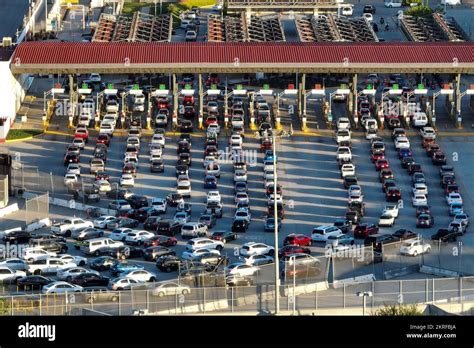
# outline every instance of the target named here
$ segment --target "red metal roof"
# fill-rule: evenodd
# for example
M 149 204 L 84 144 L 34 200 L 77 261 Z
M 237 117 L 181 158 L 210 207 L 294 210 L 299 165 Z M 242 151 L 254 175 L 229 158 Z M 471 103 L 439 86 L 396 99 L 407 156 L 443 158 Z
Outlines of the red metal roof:
M 386 43 L 267 43 L 108 43 L 56 42 L 26 42 L 19 45 L 14 54 L 12 61 L 22 64 L 124 64 L 127 60 L 132 64 L 210 63 L 234 63 L 237 59 L 241 64 L 250 63 L 342 63 L 346 60 L 351 63 L 383 64 L 398 63 L 450 63 L 454 61 L 461 63 L 474 63 L 474 43 L 454 43 L 450 42 L 436 43 L 391 42 Z

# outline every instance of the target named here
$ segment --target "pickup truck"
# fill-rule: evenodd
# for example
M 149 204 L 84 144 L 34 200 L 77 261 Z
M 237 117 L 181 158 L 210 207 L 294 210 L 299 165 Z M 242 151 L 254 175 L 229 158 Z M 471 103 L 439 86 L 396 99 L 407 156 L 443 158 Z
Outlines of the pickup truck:
M 51 232 L 56 235 L 61 235 L 66 237 L 70 237 L 73 232 L 84 229 L 89 227 L 93 227 L 93 221 L 86 221 L 82 219 L 78 218 L 73 218 L 71 219 L 66 219 L 58 223 L 54 223 L 51 228 Z

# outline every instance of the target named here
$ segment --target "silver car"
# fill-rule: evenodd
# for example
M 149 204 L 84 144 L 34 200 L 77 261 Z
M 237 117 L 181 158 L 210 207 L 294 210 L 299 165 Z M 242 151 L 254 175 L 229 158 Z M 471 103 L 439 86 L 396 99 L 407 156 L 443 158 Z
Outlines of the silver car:
M 87 240 L 89 239 L 103 237 L 104 233 L 103 230 L 94 228 L 87 228 L 82 230 L 76 231 L 73 232 L 71 237 L 77 240 Z

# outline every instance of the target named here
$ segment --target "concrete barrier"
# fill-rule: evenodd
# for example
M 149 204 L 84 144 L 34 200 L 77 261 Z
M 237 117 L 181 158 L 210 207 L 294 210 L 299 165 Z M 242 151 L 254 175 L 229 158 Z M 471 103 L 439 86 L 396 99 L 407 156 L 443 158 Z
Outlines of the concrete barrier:
M 458 277 L 459 273 L 455 271 L 452 271 L 435 267 L 424 265 L 422 265 L 419 271 L 421 273 L 434 275 L 442 277 Z
M 14 212 L 19 211 L 19 207 L 17 203 L 13 203 L 15 204 L 12 204 L 0 209 L 0 218 L 10 214 Z
M 86 211 L 89 209 L 96 209 L 97 207 L 95 206 L 79 203 L 73 200 L 68 200 L 56 198 L 50 198 L 50 204 L 53 205 L 57 206 L 64 207 L 80 211 Z M 117 211 L 115 210 L 108 209 L 104 208 L 99 208 L 101 214 L 104 215 L 116 215 Z M 71 202 L 74 202 L 73 208 L 71 208 Z
M 293 295 L 293 291 L 295 296 L 312 293 L 319 291 L 329 290 L 329 285 L 327 281 L 322 281 L 324 282 L 320 282 L 309 284 L 296 285 L 294 289 L 292 284 L 287 284 L 284 289 L 283 294 L 285 296 Z
M 393 270 L 384 272 L 384 280 L 387 280 L 403 276 L 410 274 L 417 273 L 419 272 L 420 268 L 418 265 L 412 265 Z
M 149 312 L 143 315 L 167 315 L 196 314 L 215 311 L 228 309 L 229 305 L 227 299 L 223 299 L 215 301 L 186 306 L 184 305 L 180 307 L 167 310 L 153 312 Z
M 352 278 L 348 278 L 339 280 L 335 280 L 332 284 L 332 288 L 336 288 L 335 289 L 343 287 L 345 285 L 354 285 L 360 283 L 364 283 L 374 281 L 376 280 L 374 274 L 369 274 L 365 275 Z
M 51 222 L 49 218 L 45 218 L 45 219 L 40 220 L 37 222 L 30 224 L 26 226 L 26 230 L 27 232 L 31 232 L 42 228 L 51 226 Z

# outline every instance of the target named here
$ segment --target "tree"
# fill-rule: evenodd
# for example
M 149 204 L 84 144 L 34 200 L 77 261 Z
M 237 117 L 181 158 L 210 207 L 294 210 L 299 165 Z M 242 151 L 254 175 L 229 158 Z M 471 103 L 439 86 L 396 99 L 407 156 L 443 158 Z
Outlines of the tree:
M 423 315 L 423 313 L 418 307 L 416 304 L 408 305 L 404 304 L 400 304 L 398 305 L 386 305 L 382 308 L 375 311 L 375 315 L 378 316 L 419 316 Z

